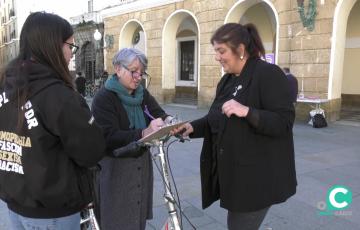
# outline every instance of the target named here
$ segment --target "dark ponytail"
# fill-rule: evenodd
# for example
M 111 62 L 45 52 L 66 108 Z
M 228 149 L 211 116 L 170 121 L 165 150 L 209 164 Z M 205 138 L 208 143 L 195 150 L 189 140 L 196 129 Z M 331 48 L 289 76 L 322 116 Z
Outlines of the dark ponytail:
M 212 45 L 214 45 L 214 42 L 221 43 L 225 43 L 232 49 L 233 53 L 237 53 L 237 49 L 241 43 L 245 46 L 246 51 L 249 55 L 249 57 L 254 57 L 259 58 L 265 56 L 265 50 L 258 32 L 254 24 L 250 24 L 242 25 L 238 23 L 227 23 L 218 28 L 213 35 L 210 40 Z
M 259 56 L 265 58 L 265 50 L 262 41 L 260 37 L 257 29 L 255 25 L 251 23 L 245 25 L 244 26 L 247 30 L 251 38 L 247 48 L 246 46 L 246 48 L 250 56 L 251 57 L 255 56 Z

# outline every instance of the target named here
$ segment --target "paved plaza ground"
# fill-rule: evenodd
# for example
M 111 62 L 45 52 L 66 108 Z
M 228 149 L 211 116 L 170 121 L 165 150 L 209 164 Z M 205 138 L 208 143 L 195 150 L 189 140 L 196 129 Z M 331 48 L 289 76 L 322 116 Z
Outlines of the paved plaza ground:
M 340 122 L 330 123 L 328 128 L 316 129 L 302 122 L 297 122 L 294 127 L 294 135 L 298 186 L 296 195 L 291 198 L 285 203 L 273 206 L 270 210 L 260 229 L 265 230 L 351 230 L 360 229 L 360 124 L 355 122 Z M 218 202 L 205 210 L 201 210 L 201 198 L 199 168 L 199 158 L 202 142 L 201 138 L 184 143 L 175 143 L 169 147 L 169 156 L 172 169 L 181 200 L 182 209 L 197 230 L 221 230 L 226 229 L 226 211 L 220 207 Z M 352 202 L 343 216 L 329 215 L 325 216 L 319 215 L 318 202 L 326 202 L 328 189 L 335 185 L 344 185 L 352 190 Z M 154 166 L 155 173 L 154 196 L 154 219 L 148 222 L 146 230 L 160 229 L 167 216 L 163 198 L 163 185 L 158 172 Z M 176 114 L 183 120 L 191 120 L 203 116 L 208 111 L 187 107 L 181 107 L 173 105 L 164 105 L 163 107 L 169 114 Z M 9 230 L 4 204 L 0 202 L 0 230 Z M 193 229 L 184 217 L 184 229 Z

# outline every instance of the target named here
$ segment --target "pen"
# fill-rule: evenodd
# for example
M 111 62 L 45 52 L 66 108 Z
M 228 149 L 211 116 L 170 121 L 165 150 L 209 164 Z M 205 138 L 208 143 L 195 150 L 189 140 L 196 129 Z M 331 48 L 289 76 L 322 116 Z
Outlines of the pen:
M 147 105 L 145 105 L 144 113 L 152 120 L 153 120 L 157 119 L 151 115 L 147 107 Z

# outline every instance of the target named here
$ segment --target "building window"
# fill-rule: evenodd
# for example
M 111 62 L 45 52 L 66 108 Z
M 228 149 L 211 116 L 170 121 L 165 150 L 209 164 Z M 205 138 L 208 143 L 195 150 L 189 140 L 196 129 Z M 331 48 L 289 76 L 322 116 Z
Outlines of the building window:
M 15 16 L 15 13 L 13 9 L 10 9 L 9 12 L 9 17 L 11 17 Z
M 176 86 L 196 87 L 197 83 L 197 36 L 189 36 L 187 37 L 183 37 L 177 38 L 177 61 L 176 70 L 177 68 L 176 75 Z
M 132 41 L 132 45 L 134 46 L 138 44 L 140 40 L 140 35 L 139 31 L 136 31 L 133 36 Z
M 191 41 L 184 41 L 180 42 L 180 80 L 183 81 L 193 81 L 194 79 L 194 63 L 195 45 L 195 41 L 193 40 Z

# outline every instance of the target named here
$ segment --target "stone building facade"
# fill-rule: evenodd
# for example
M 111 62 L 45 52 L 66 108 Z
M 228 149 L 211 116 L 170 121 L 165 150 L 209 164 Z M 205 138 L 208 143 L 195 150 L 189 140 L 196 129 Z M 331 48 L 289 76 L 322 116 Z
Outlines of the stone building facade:
M 73 26 L 74 28 L 74 35 L 75 43 L 80 47 L 79 51 L 75 55 L 75 72 L 77 73 L 81 72 L 88 82 L 95 83 L 102 75 L 104 70 L 103 59 L 103 41 L 102 37 L 98 42 L 94 38 L 94 31 L 98 30 L 102 35 L 103 31 L 103 24 L 101 23 L 98 24 L 93 21 L 88 22 L 80 23 Z
M 74 40 L 76 45 L 81 49 L 76 53 L 74 58 L 75 62 L 75 73 L 81 72 L 82 76 L 86 77 L 87 82 L 93 84 L 100 79 L 103 73 L 104 69 L 104 43 L 103 45 L 104 39 L 103 35 L 104 31 L 104 26 L 100 16 L 99 12 L 93 11 L 92 6 L 92 1 L 88 1 L 91 3 L 88 12 L 80 15 L 76 16 L 70 18 L 70 23 L 72 24 L 74 32 Z M 98 34 L 97 40 L 95 39 L 95 35 L 96 31 Z
M 297 77 L 299 84 L 299 91 L 303 94 L 305 99 L 296 106 L 298 118 L 305 118 L 317 99 L 323 99 L 321 106 L 326 111 L 327 117 L 331 120 L 339 119 L 341 109 L 346 105 L 353 107 L 360 107 L 360 65 L 355 63 L 360 59 L 360 0 L 316 0 L 316 14 L 313 31 L 304 27 L 298 11 L 299 3 L 303 2 L 306 16 L 309 0 L 163 0 L 140 0 L 129 1 L 116 7 L 106 9 L 101 12 L 104 23 L 104 36 L 112 36 L 114 41 L 113 47 L 104 49 L 104 66 L 111 74 L 112 70 L 111 60 L 116 51 L 123 47 L 131 46 L 136 39 L 138 31 L 142 31 L 143 49 L 149 59 L 149 66 L 148 71 L 151 76 L 149 89 L 158 100 L 164 103 L 177 101 L 178 98 L 188 99 L 199 107 L 206 107 L 210 105 L 214 97 L 216 86 L 222 75 L 222 70 L 219 64 L 214 60 L 214 51 L 210 41 L 210 37 L 218 27 L 228 22 L 253 23 L 257 26 L 270 59 L 282 67 L 290 67 L 292 73 Z
M 11 60 L 16 57 L 19 47 L 18 36 L 19 32 L 18 27 L 17 11 L 15 11 L 16 7 L 13 1 L 7 0 L 3 0 L 5 1 L 0 1 L 0 66 L 5 65 Z

